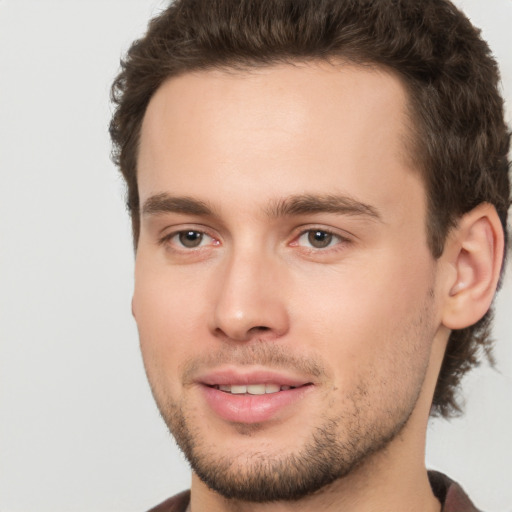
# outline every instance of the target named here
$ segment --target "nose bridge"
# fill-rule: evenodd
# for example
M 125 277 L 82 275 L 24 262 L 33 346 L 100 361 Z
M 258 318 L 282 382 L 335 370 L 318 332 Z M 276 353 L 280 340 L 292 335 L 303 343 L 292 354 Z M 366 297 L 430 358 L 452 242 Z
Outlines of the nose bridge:
M 218 291 L 216 297 L 214 326 L 216 333 L 221 333 L 230 339 L 241 341 L 249 340 L 256 334 L 260 337 L 270 338 L 282 335 L 288 329 L 288 317 L 281 286 L 280 262 L 278 256 L 262 247 L 257 245 L 250 247 L 241 245 L 233 247 L 217 280 Z

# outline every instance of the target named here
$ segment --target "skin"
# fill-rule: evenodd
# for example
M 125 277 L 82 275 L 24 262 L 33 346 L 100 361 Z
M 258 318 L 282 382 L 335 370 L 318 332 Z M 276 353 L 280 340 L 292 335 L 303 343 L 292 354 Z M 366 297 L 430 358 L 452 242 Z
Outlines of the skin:
M 291 455 L 300 455 L 311 444 L 314 433 L 329 424 L 341 454 L 357 444 L 357 464 L 342 477 L 297 501 L 261 503 L 226 498 L 209 487 L 193 472 L 191 505 L 194 512 L 232 510 L 436 511 L 441 507 L 431 492 L 424 464 L 425 434 L 435 384 L 449 334 L 450 289 L 457 283 L 457 248 L 434 262 L 427 246 L 425 190 L 418 171 L 412 167 L 404 141 L 409 130 L 406 92 L 397 77 L 383 71 L 341 64 L 310 63 L 276 66 L 243 72 L 203 71 L 168 80 L 151 99 L 142 127 L 138 172 L 139 191 L 143 208 L 137 253 L 133 305 L 146 371 L 157 403 L 172 432 L 205 464 L 216 468 L 228 459 L 227 478 L 243 480 L 272 461 L 285 469 Z M 209 407 L 197 376 L 227 365 L 231 371 L 270 369 L 309 381 L 308 392 L 264 422 L 228 422 Z M 311 204 L 333 196 L 347 198 L 344 209 L 320 207 L 313 212 Z M 312 247 L 311 230 L 334 234 L 326 247 Z M 199 247 L 185 247 L 178 233 L 185 231 L 203 235 Z M 281 206 L 305 194 L 310 200 L 307 208 L 287 210 Z M 192 199 L 195 210 L 174 200 L 177 196 Z M 468 264 L 465 283 L 469 285 L 472 275 Z M 210 211 L 199 211 L 197 205 L 207 205 Z

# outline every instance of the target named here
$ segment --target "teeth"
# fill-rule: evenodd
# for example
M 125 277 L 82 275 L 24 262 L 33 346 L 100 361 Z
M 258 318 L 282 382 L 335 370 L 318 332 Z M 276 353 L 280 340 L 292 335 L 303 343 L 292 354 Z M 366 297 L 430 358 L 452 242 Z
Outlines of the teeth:
M 242 394 L 259 395 L 276 393 L 280 391 L 284 391 L 289 390 L 293 388 L 292 386 L 280 386 L 276 384 L 252 384 L 250 385 L 222 385 L 214 386 L 219 390 L 233 394 Z
M 266 393 L 266 388 L 265 384 L 257 384 L 255 385 L 248 385 L 247 388 L 247 392 L 252 395 L 262 395 Z
M 265 388 L 265 392 L 271 394 L 271 393 L 275 393 L 280 391 L 280 386 L 275 384 L 266 384 Z

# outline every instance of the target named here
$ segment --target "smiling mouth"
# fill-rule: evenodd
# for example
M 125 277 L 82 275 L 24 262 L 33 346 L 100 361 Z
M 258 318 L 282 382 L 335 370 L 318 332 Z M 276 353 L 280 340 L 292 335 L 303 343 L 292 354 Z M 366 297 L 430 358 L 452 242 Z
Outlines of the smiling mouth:
M 239 395 L 259 395 L 272 394 L 284 391 L 287 391 L 310 385 L 312 383 L 308 383 L 301 386 L 293 386 L 273 384 L 261 384 L 239 385 L 213 385 L 208 387 L 230 394 Z
M 230 423 L 244 423 L 249 424 L 262 423 L 291 414 L 304 400 L 308 396 L 315 386 L 312 382 L 296 378 L 279 375 L 270 375 L 271 372 L 263 372 L 259 375 L 239 374 L 231 374 L 227 372 L 204 378 L 201 384 L 203 395 L 210 410 L 219 418 Z

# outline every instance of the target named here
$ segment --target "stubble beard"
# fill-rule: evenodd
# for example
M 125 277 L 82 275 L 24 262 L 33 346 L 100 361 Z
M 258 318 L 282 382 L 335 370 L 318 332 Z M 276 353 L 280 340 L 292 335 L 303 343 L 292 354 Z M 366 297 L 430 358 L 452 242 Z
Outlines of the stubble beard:
M 368 432 L 354 431 L 346 433 L 345 442 L 340 439 L 338 420 L 334 419 L 326 421 L 324 425 L 317 427 L 308 443 L 295 453 L 273 458 L 271 455 L 247 454 L 243 461 L 233 460 L 228 454 L 221 455 L 209 451 L 201 440 L 187 424 L 186 417 L 174 408 L 170 430 L 193 470 L 208 487 L 226 498 L 258 503 L 299 500 L 348 475 L 378 452 L 385 448 L 400 432 L 408 420 L 410 413 L 385 433 L 375 430 Z
M 337 415 L 327 415 L 336 404 L 331 402 L 325 414 L 311 431 L 307 440 L 293 452 L 282 453 L 277 446 L 273 454 L 267 450 L 235 455 L 228 450 L 215 449 L 207 434 L 208 426 L 194 418 L 194 409 L 186 406 L 186 401 L 158 400 L 158 393 L 153 392 L 162 416 L 175 440 L 199 478 L 211 489 L 228 499 L 253 502 L 295 501 L 315 493 L 326 486 L 349 475 L 357 468 L 372 462 L 372 456 L 384 450 L 401 432 L 414 411 L 422 390 L 427 372 L 429 347 L 434 335 L 431 327 L 433 292 L 430 291 L 425 307 L 418 317 L 402 332 L 403 344 L 391 357 L 396 373 L 385 375 L 380 383 L 361 381 L 351 393 L 343 398 L 344 402 Z M 284 363 L 290 355 L 280 354 L 279 349 L 264 343 L 259 348 L 253 346 L 246 360 Z M 257 437 L 260 430 L 264 431 L 265 425 L 235 425 L 235 435 Z M 389 382 L 399 382 L 396 389 L 387 389 Z M 248 349 L 242 348 L 240 353 L 247 353 Z M 223 359 L 220 354 L 212 359 Z M 399 380 L 405 374 L 405 383 Z M 408 344 L 413 338 L 417 342 Z
M 243 454 L 235 458 L 232 453 L 215 451 L 205 438 L 204 433 L 178 404 L 168 404 L 165 409 L 160 407 L 161 413 L 177 443 L 197 475 L 208 487 L 228 499 L 261 503 L 279 501 L 294 501 L 299 500 L 352 473 L 355 469 L 371 460 L 373 455 L 383 450 L 402 430 L 413 411 L 421 390 L 419 385 L 415 394 L 405 408 L 395 410 L 385 421 L 363 425 L 356 409 L 366 393 L 361 389 L 361 395 L 350 399 L 355 410 L 351 407 L 351 415 L 323 418 L 321 424 L 313 430 L 308 441 L 293 453 L 280 454 L 278 449 L 275 455 L 260 452 Z M 257 436 L 260 425 L 248 426 L 239 425 L 238 435 Z

